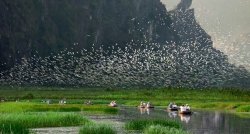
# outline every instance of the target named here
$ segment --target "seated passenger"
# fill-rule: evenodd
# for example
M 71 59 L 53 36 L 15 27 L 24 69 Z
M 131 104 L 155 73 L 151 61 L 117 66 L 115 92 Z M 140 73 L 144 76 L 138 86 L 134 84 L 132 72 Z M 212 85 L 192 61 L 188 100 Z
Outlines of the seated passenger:
M 185 112 L 186 110 L 186 108 L 183 104 L 181 107 L 180 105 L 180 110 L 181 112 Z
M 171 101 L 170 104 L 169 103 L 168 108 L 172 108 L 173 107 L 173 103 Z
M 174 103 L 173 102 L 172 108 L 177 108 L 177 105 Z
M 152 106 L 150 103 L 149 101 L 146 105 L 147 108 L 153 108 L 153 104 Z
M 191 110 L 189 105 L 187 104 L 185 105 L 186 109 L 186 110 L 190 111 Z

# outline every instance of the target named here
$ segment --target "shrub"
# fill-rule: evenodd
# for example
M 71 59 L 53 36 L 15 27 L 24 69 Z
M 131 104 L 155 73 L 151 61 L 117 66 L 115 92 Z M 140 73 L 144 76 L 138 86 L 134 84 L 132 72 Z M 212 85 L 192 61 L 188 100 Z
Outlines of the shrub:
M 34 99 L 34 95 L 31 93 L 29 93 L 25 95 L 21 98 L 26 99 Z

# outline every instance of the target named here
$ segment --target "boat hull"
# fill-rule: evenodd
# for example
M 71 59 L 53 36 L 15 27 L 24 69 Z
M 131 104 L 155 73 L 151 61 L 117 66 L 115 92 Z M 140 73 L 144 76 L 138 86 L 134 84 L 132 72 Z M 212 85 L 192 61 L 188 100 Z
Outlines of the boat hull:
M 189 115 L 193 113 L 190 111 L 180 111 L 179 114 L 182 114 Z
M 178 108 L 168 108 L 169 111 L 178 111 Z

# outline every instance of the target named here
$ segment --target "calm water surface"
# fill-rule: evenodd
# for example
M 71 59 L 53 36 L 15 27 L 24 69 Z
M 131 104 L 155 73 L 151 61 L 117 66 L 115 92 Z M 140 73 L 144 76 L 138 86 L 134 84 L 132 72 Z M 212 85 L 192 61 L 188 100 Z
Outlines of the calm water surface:
M 181 121 L 185 129 L 194 134 L 250 134 L 250 119 L 244 118 L 240 118 L 240 117 L 233 114 L 223 112 L 219 111 L 196 111 L 191 115 L 182 116 L 180 115 L 176 112 L 170 112 L 166 111 L 163 109 L 156 108 L 151 110 L 147 110 L 135 108 L 133 108 L 123 107 L 119 115 L 121 119 L 125 120 L 136 119 L 171 119 Z

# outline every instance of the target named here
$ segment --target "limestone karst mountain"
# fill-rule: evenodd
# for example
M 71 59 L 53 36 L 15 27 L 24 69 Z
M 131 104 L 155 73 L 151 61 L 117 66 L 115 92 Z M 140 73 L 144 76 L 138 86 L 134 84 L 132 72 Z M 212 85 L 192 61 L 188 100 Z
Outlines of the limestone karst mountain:
M 123 87 L 132 86 L 146 86 L 161 87 L 165 86 L 184 87 L 222 87 L 226 86 L 249 87 L 249 73 L 243 68 L 239 68 L 229 63 L 226 55 L 212 47 L 213 42 L 210 37 L 197 22 L 194 15 L 195 10 L 190 8 L 192 1 L 182 1 L 174 11 L 167 11 L 164 5 L 158 0 L 59 0 L 25 0 L 21 1 L 15 0 L 2 0 L 0 3 L 0 40 L 0 58 L 1 70 L 7 70 L 2 72 L 0 82 L 4 84 L 39 85 L 64 85 L 87 86 L 119 86 Z

